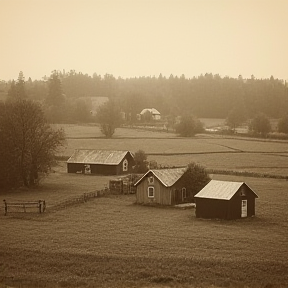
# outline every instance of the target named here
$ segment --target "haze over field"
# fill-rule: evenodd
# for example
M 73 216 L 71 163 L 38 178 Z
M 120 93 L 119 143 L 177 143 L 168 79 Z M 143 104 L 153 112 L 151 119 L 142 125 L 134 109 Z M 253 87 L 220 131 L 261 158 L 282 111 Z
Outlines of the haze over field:
M 144 76 L 162 75 L 168 77 L 172 74 L 180 76 L 183 74 L 189 78 L 207 73 L 219 74 L 223 76 L 236 77 L 240 74 L 246 79 L 253 74 L 256 78 L 268 78 L 272 75 L 276 78 L 288 80 L 288 38 L 285 32 L 288 26 L 288 1 L 284 0 L 176 0 L 83 0 L 49 0 L 1 0 L 0 19 L 0 31 L 1 35 L 0 60 L 1 65 L 0 80 L 16 79 L 20 70 L 24 72 L 25 78 L 40 79 L 45 75 L 50 76 L 52 70 L 74 70 L 92 75 L 95 71 L 99 75 L 111 74 L 125 78 Z

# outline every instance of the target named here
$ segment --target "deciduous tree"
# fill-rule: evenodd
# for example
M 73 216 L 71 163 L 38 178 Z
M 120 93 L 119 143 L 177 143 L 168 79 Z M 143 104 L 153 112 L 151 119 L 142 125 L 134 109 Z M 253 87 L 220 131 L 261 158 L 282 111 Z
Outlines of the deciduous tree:
M 249 130 L 253 133 L 259 134 L 263 136 L 266 136 L 271 130 L 271 124 L 269 119 L 265 114 L 261 113 L 259 113 L 252 119 L 249 126 Z
M 146 153 L 142 150 L 138 150 L 135 154 L 134 156 L 135 166 L 134 171 L 137 173 L 144 173 L 148 171 L 148 164 L 147 157 Z
M 176 133 L 183 137 L 191 137 L 198 133 L 202 132 L 203 130 L 203 124 L 197 118 L 192 115 L 188 114 L 182 116 L 179 124 L 176 125 Z
M 202 166 L 193 162 L 192 162 L 190 163 L 189 163 L 187 168 L 183 176 L 185 187 L 187 187 L 187 191 L 189 196 L 193 199 L 194 195 L 198 193 L 211 179 L 205 168 Z
M 284 115 L 280 120 L 279 118 L 278 125 L 278 132 L 283 133 L 284 133 L 288 134 L 288 114 Z
M 0 104 L 0 132 L 1 136 L 0 153 L 1 162 L 0 169 L 0 187 L 13 186 L 33 186 L 39 180 L 39 172 L 48 173 L 55 159 L 55 153 L 59 147 L 64 143 L 64 134 L 63 130 L 53 130 L 47 123 L 40 105 L 28 100 L 16 100 Z
M 98 108 L 96 117 L 98 122 L 99 122 L 101 131 L 107 138 L 111 138 L 115 132 L 116 128 L 120 126 L 122 121 L 119 107 L 113 99 L 111 99 L 105 103 Z

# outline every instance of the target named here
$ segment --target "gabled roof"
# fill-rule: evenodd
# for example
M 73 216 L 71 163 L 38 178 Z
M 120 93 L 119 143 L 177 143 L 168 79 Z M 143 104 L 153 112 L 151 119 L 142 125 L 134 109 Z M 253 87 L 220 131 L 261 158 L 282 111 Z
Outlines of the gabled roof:
M 196 198 L 221 199 L 219 200 L 230 200 L 240 188 L 240 187 L 244 185 L 248 187 L 251 192 L 254 193 L 256 198 L 258 198 L 258 196 L 246 183 L 242 182 L 235 182 L 225 181 L 211 180 L 207 185 L 194 196 Z
M 127 154 L 128 152 L 134 159 L 134 156 L 128 151 L 102 150 L 80 149 L 76 149 L 78 150 L 75 150 L 72 156 L 68 159 L 67 163 L 74 163 L 97 164 L 114 165 L 118 165 L 124 158 Z
M 173 186 L 181 177 L 184 173 L 186 170 L 186 168 L 173 168 L 169 169 L 156 169 L 150 170 L 143 175 L 134 185 L 135 186 L 137 186 L 147 175 L 152 173 L 164 186 L 169 187 Z
M 151 113 L 153 114 L 151 115 L 160 115 L 160 112 L 154 108 L 149 109 L 151 108 L 146 108 L 144 109 L 139 113 L 142 115 L 146 113 L 147 111 Z

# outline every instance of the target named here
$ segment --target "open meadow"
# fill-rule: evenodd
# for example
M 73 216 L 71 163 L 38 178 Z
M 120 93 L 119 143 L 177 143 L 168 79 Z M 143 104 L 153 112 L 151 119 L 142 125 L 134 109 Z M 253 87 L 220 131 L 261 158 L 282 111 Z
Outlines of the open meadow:
M 42 179 L 40 187 L 33 189 L 1 192 L 2 199 L 11 200 L 32 200 L 45 199 L 47 203 L 46 213 L 9 213 L 5 217 L 2 205 L 0 211 L 0 287 L 164 287 L 244 287 L 248 288 L 259 287 L 288 287 L 288 250 L 287 246 L 288 234 L 288 181 L 284 179 L 243 177 L 213 174 L 211 179 L 244 181 L 260 196 L 256 201 L 256 217 L 232 221 L 195 219 L 195 208 L 189 209 L 149 207 L 135 204 L 135 195 L 107 195 L 60 209 L 52 209 L 64 200 L 92 191 L 104 189 L 112 177 L 72 174 L 67 174 L 65 162 L 61 162 L 50 175 Z M 202 135 L 190 139 L 178 138 L 170 134 L 168 139 L 164 137 L 166 133 L 140 131 L 141 136 L 131 129 L 123 129 L 124 137 L 119 130 L 116 139 L 93 138 L 91 127 L 87 128 L 72 127 L 67 134 L 67 148 L 61 152 L 63 157 L 69 156 L 70 151 L 77 148 L 106 149 L 126 149 L 134 152 L 142 148 L 152 158 L 165 165 L 184 165 L 194 161 L 207 167 L 217 169 L 253 171 L 275 175 L 287 175 L 288 168 L 285 160 L 288 155 L 288 142 L 278 141 L 262 141 L 250 139 L 239 139 L 216 136 Z M 73 135 L 74 128 L 78 135 Z

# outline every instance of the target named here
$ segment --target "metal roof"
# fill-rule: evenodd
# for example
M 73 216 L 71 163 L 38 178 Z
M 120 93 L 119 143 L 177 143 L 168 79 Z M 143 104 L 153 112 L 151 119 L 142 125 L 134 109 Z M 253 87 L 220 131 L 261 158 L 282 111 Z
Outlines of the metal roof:
M 172 168 L 168 169 L 156 169 L 150 170 L 143 175 L 135 184 L 135 186 L 139 184 L 147 175 L 152 173 L 163 185 L 167 187 L 171 187 L 173 185 L 179 180 L 186 170 L 186 168 Z
M 127 153 L 129 153 L 133 158 L 133 155 L 128 151 L 123 151 L 105 150 L 77 149 L 73 154 L 68 160 L 67 163 L 73 163 L 98 164 L 113 165 L 117 165 L 123 160 Z
M 246 183 L 242 182 L 218 181 L 220 180 L 211 180 L 207 185 L 194 196 L 196 198 L 221 199 L 219 200 L 230 200 L 240 188 L 242 185 L 246 185 L 255 195 L 258 199 L 258 196 Z

